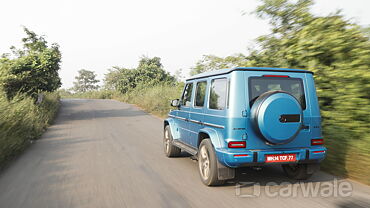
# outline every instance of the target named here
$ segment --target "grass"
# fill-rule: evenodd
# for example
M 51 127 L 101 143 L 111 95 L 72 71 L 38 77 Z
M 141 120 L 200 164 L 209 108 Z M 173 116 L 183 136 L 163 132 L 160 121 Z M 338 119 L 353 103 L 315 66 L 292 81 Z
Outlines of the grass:
M 59 108 L 59 95 L 56 93 L 46 93 L 42 103 L 37 106 L 32 98 L 22 96 L 18 96 L 9 102 L 4 95 L 0 93 L 0 168 L 5 165 L 7 161 L 16 156 L 26 148 L 31 141 L 40 137 L 46 128 L 53 120 Z
M 340 125 L 336 125 L 333 121 L 327 121 L 323 123 L 323 134 L 325 142 L 325 145 L 328 149 L 328 153 L 326 158 L 321 166 L 322 170 L 340 176 L 347 177 L 366 184 L 370 186 L 370 138 L 368 134 L 357 134 L 354 132 L 347 129 Z

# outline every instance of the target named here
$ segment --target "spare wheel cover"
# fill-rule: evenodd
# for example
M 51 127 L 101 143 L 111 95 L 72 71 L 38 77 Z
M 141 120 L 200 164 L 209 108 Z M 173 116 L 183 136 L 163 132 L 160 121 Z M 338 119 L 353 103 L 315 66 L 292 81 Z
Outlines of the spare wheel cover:
M 255 128 L 260 135 L 265 139 L 267 143 L 272 144 L 285 144 L 293 140 L 299 132 L 301 128 L 302 124 L 302 109 L 300 104 L 296 98 L 289 93 L 284 91 L 270 91 L 272 92 L 267 92 L 258 97 L 252 107 L 251 112 L 251 118 Z

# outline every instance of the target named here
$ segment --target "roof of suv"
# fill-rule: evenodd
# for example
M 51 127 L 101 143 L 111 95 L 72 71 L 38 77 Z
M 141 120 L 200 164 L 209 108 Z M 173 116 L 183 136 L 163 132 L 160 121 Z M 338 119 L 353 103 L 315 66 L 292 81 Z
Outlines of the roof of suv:
M 224 74 L 227 74 L 233 71 L 262 71 L 281 72 L 292 72 L 305 73 L 309 73 L 313 74 L 313 72 L 306 70 L 300 69 L 280 68 L 259 67 L 258 67 L 237 67 L 233 68 L 223 69 L 218 70 L 201 73 L 193 76 L 187 79 L 187 80 L 191 80 L 199 78 L 207 77 Z

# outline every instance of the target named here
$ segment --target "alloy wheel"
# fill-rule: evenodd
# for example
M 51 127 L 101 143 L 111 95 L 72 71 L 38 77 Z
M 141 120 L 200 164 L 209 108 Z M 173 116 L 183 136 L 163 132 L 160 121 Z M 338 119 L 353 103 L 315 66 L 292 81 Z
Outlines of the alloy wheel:
M 199 163 L 199 167 L 201 175 L 204 180 L 207 180 L 209 178 L 210 170 L 210 164 L 209 155 L 207 150 L 205 146 L 202 146 L 200 150 L 200 155 L 198 163 Z

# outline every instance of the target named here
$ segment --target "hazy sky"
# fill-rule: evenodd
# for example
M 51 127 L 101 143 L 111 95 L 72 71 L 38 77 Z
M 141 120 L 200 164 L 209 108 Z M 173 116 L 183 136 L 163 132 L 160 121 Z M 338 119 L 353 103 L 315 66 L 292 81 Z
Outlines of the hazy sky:
M 0 37 L 0 53 L 8 52 L 11 45 L 19 46 L 21 39 L 25 35 L 22 30 L 22 24 L 38 34 L 43 34 L 50 43 L 55 42 L 59 44 L 63 55 L 60 73 L 64 88 L 71 87 L 78 70 L 82 68 L 95 71 L 99 79 L 103 78 L 108 68 L 113 66 L 136 67 L 140 56 L 145 55 L 151 57 L 156 56 L 161 57 L 164 68 L 172 73 L 176 70 L 182 68 L 186 77 L 191 66 L 205 54 L 224 56 L 239 52 L 245 53 L 247 46 L 251 44 L 256 37 L 268 33 L 269 29 L 267 22 L 258 19 L 253 15 L 242 15 L 243 12 L 249 13 L 255 9 L 258 4 L 258 0 L 187 0 L 183 1 L 169 0 L 106 0 L 102 1 L 86 0 L 9 0 L 1 2 L 0 13 L 1 26 Z M 327 14 L 341 8 L 345 15 L 362 25 L 370 25 L 370 0 L 318 0 L 312 11 L 318 14 Z

